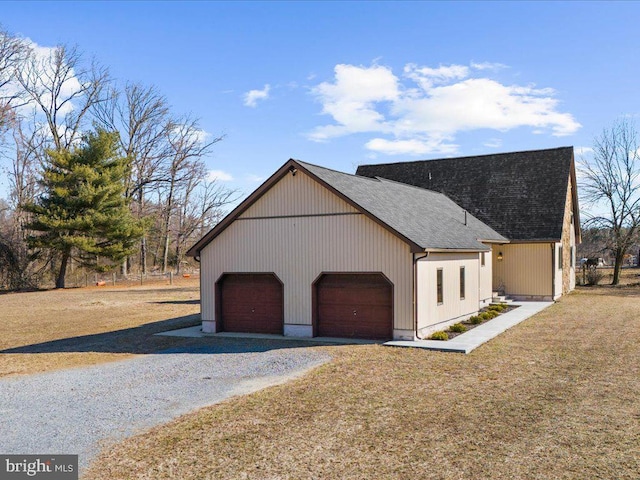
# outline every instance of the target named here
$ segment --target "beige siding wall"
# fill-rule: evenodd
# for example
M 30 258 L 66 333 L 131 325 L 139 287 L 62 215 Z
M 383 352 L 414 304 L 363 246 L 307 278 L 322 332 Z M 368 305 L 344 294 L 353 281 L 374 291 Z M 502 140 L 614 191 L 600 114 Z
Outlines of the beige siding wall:
M 394 285 L 394 329 L 413 330 L 412 300 L 413 296 L 412 256 L 408 245 L 362 214 L 339 214 L 354 211 L 348 204 L 329 192 L 301 172 L 294 177 L 288 174 L 240 218 L 234 222 L 201 252 L 202 292 L 202 321 L 215 320 L 215 283 L 224 272 L 274 272 L 284 284 L 284 324 L 312 325 L 312 284 L 322 272 L 383 272 Z M 304 215 L 284 218 L 254 218 L 280 215 Z
M 350 212 L 356 212 L 357 210 L 304 173 L 299 171 L 295 176 L 288 174 L 279 181 L 276 186 L 268 191 L 253 205 L 242 214 L 240 218 L 272 216 L 305 215 Z
M 551 297 L 552 287 L 552 248 L 550 243 L 524 243 L 516 244 L 495 245 L 493 249 L 493 290 L 502 290 L 508 295 L 542 297 Z M 502 260 L 497 259 L 499 252 L 502 252 Z
M 421 329 L 462 316 L 471 315 L 479 310 L 479 253 L 430 253 L 427 258 L 422 259 L 417 262 L 418 298 L 418 328 Z M 441 267 L 443 271 L 443 304 L 437 305 L 437 271 Z M 465 299 L 460 299 L 460 269 L 463 265 L 465 269 Z
M 479 273 L 479 301 L 488 301 L 492 299 L 493 286 L 492 265 L 493 262 L 492 257 L 492 251 L 490 251 L 485 253 L 485 266 L 481 265 L 481 254 L 478 254 L 479 261 L 479 265 L 478 269 Z M 487 245 L 493 250 L 502 247 L 499 245 Z

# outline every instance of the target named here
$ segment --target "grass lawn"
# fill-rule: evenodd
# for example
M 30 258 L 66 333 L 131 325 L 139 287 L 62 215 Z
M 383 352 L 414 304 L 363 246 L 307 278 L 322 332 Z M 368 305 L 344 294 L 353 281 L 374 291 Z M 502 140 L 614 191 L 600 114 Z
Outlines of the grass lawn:
M 198 280 L 180 278 L 175 280 L 175 286 L 170 286 L 164 281 L 131 287 L 98 287 L 6 294 L 0 295 L 0 377 L 15 374 L 25 374 L 116 360 L 137 354 L 148 353 L 175 345 L 176 340 L 151 336 L 152 333 L 199 323 L 199 291 Z
M 640 287 L 581 289 L 467 356 L 371 345 L 327 347 L 336 359 L 296 381 L 206 408 L 133 438 L 105 451 L 84 477 L 90 479 L 425 479 L 637 479 L 640 475 Z

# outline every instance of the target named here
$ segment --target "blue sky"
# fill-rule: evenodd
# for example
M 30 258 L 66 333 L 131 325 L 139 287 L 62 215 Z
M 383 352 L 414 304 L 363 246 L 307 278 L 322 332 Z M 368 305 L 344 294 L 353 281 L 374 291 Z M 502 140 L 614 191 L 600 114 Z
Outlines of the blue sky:
M 73 44 L 108 67 L 114 79 L 154 85 L 167 96 L 176 113 L 191 113 L 200 118 L 203 129 L 213 135 L 226 135 L 207 160 L 208 167 L 230 186 L 249 193 L 290 157 L 352 173 L 358 164 L 444 157 L 564 146 L 589 147 L 598 133 L 620 116 L 640 114 L 638 90 L 640 39 L 640 3 L 630 2 L 446 2 L 228 2 L 21 2 L 3 2 L 0 11 L 1 26 L 48 48 L 60 43 Z

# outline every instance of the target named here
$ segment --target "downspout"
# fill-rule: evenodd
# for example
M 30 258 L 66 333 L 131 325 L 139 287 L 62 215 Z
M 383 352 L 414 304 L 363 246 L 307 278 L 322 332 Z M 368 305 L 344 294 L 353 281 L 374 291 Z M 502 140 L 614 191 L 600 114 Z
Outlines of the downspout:
M 422 339 L 418 333 L 418 321 L 417 292 L 417 262 L 421 259 L 428 257 L 428 252 L 425 252 L 423 256 L 417 258 L 415 252 L 413 255 L 413 310 L 414 330 L 415 338 Z
M 551 300 L 554 301 L 555 293 L 555 243 L 551 243 L 550 245 L 551 249 L 551 259 L 552 273 L 551 271 L 552 277 L 552 289 Z
M 202 272 L 202 266 L 201 261 L 200 252 L 193 256 L 194 260 L 200 264 L 199 275 L 199 284 L 200 298 L 202 299 L 202 293 L 203 289 L 202 288 L 203 277 Z M 202 312 L 202 301 L 200 303 L 200 323 L 201 323 L 199 332 L 200 331 L 201 333 L 203 329 Z

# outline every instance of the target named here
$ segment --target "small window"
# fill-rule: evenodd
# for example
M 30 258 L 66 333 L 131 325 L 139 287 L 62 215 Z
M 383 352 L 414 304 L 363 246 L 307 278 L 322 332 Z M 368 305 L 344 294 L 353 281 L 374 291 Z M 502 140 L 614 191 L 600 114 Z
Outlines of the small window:
M 485 252 L 481 252 L 481 266 L 485 267 L 485 254 L 486 256 Z
M 437 304 L 442 304 L 443 302 L 443 270 L 441 269 L 437 269 Z
M 559 246 L 558 253 L 558 269 L 560 269 L 560 271 L 563 267 L 563 247 L 561 246 Z
M 460 268 L 460 298 L 462 301 L 465 297 L 465 267 L 463 266 L 461 267 Z
M 570 257 L 571 267 L 575 268 L 575 248 L 576 247 L 572 246 L 570 248 Z

